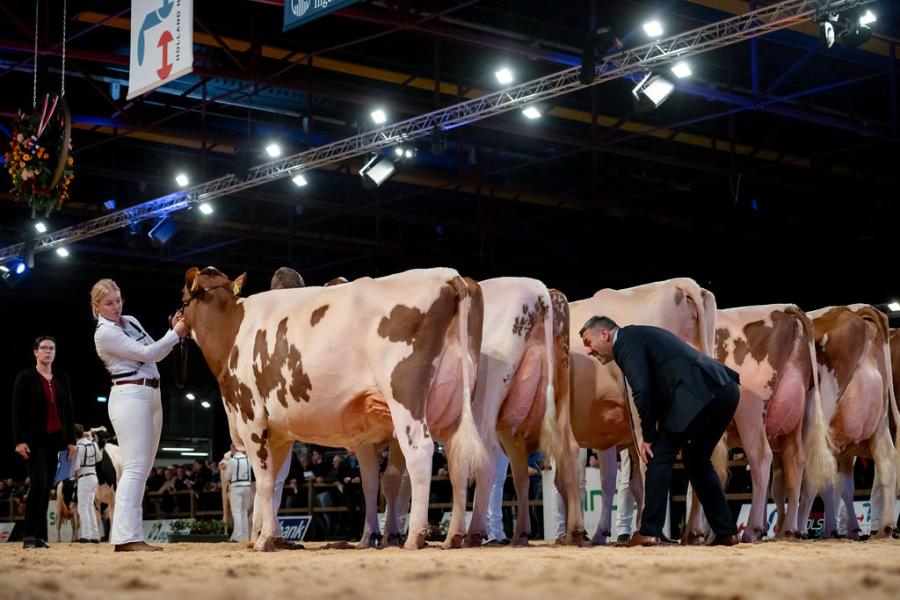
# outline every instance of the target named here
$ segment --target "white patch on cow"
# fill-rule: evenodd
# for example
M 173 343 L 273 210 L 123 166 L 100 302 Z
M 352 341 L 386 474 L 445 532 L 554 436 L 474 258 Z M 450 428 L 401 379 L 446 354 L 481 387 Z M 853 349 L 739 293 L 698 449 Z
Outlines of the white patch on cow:
M 830 423 L 836 409 L 838 400 L 839 386 L 835 373 L 830 369 L 821 364 L 818 365 L 819 381 L 819 387 L 822 405 L 823 416 L 826 423 Z
M 819 345 L 821 350 L 824 351 L 828 342 L 828 333 L 825 333 Z

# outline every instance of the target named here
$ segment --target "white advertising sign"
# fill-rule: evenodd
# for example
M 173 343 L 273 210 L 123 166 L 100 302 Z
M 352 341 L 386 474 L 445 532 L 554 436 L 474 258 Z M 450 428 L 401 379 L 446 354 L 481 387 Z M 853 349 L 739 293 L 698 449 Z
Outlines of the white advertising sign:
M 132 0 L 129 87 L 127 98 L 131 99 L 190 72 L 193 64 L 193 0 Z
M 4 543 L 8 541 L 9 537 L 14 529 L 15 523 L 11 522 L 2 522 L 0 525 L 0 543 Z

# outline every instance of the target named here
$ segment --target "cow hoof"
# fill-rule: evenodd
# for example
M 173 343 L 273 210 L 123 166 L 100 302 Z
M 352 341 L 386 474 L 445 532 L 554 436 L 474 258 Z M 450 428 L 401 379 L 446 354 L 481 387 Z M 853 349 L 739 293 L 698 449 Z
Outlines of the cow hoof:
M 752 530 L 747 528 L 742 535 L 741 543 L 754 543 L 759 542 L 763 540 L 765 536 L 765 532 L 759 528 L 753 528 Z
M 324 546 L 324 549 L 335 550 L 348 550 L 357 549 L 357 546 L 355 546 L 349 542 L 345 541 L 339 541 L 335 542 L 329 543 Z
M 853 529 L 855 530 L 849 531 L 848 530 L 846 538 L 855 541 L 860 541 L 861 530 L 857 529 Z
M 442 548 L 447 549 L 457 549 L 463 547 L 463 534 L 454 534 L 452 535 L 448 535 L 447 539 L 442 543 Z
M 404 536 L 398 533 L 389 534 L 381 539 L 380 548 L 395 547 L 403 547 L 405 540 Z
M 521 547 L 529 547 L 529 539 L 528 534 L 524 532 L 514 536 L 511 540 L 510 546 Z
M 358 549 L 366 549 L 377 548 L 381 546 L 382 536 L 378 534 L 369 534 L 367 538 L 363 537 L 360 541 L 358 545 Z
M 696 532 L 688 531 L 681 537 L 681 544 L 688 546 L 699 546 L 704 544 L 705 540 L 703 535 Z
M 894 530 L 890 525 L 884 527 L 877 532 L 874 537 L 877 539 L 888 539 L 892 537 Z
M 253 547 L 255 551 L 260 552 L 275 552 L 276 550 L 275 543 L 274 539 L 260 537 L 256 542 Z
M 412 550 L 420 549 L 426 547 L 427 529 L 423 529 L 414 536 L 408 536 L 404 546 L 405 549 Z
M 486 536 L 484 533 L 477 532 L 466 535 L 463 541 L 463 547 L 468 548 L 477 547 L 481 547 L 485 540 Z
M 567 534 L 563 543 L 568 546 L 583 547 L 589 547 L 591 543 L 585 530 L 576 529 Z

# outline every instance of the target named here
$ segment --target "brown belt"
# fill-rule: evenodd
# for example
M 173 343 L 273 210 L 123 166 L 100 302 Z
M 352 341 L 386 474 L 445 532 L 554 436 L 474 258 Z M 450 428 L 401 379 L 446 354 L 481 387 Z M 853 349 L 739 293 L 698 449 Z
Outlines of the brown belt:
M 153 388 L 159 388 L 159 379 L 143 378 L 141 379 L 126 380 L 118 381 L 114 381 L 112 385 L 123 385 L 127 384 L 140 385 L 144 385 Z

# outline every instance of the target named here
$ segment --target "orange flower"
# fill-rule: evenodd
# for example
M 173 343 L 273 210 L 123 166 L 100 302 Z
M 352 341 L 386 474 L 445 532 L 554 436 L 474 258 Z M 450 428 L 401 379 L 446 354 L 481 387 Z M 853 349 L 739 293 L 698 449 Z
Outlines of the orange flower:
M 68 166 L 72 166 L 74 162 L 73 158 L 71 156 L 67 158 L 67 162 L 66 163 Z

